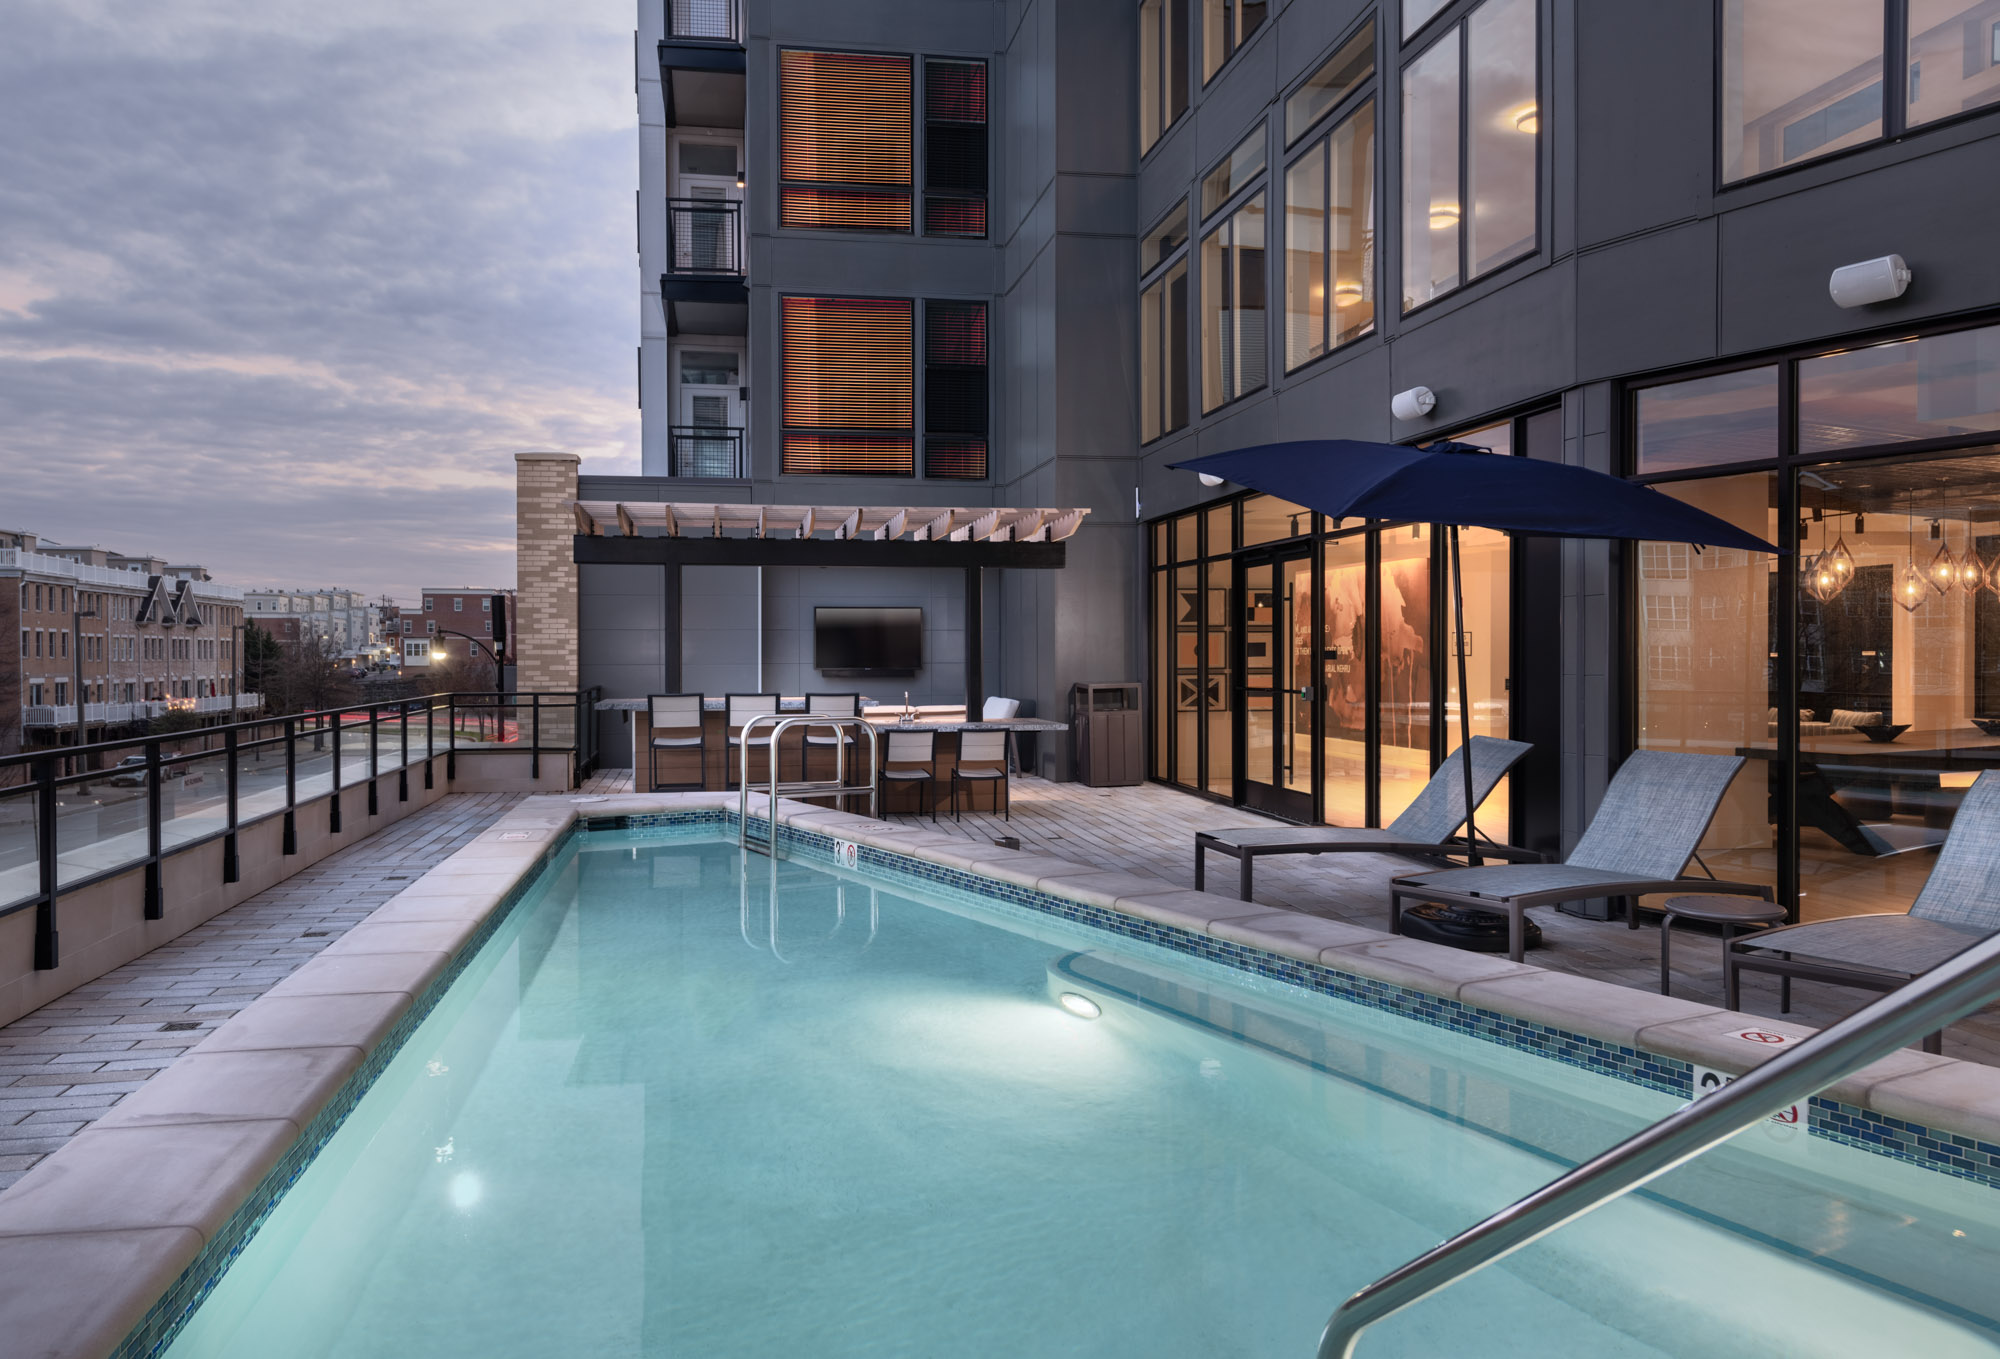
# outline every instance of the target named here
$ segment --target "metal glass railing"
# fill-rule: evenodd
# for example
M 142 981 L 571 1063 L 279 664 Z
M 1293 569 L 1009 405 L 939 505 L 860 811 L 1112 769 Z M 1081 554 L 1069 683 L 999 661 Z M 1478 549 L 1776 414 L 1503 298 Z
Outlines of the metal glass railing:
M 387 798 L 408 801 L 413 777 L 432 789 L 437 760 L 445 760 L 447 782 L 456 777 L 459 756 L 498 751 L 525 756 L 529 778 L 540 779 L 544 756 L 570 756 L 577 778 L 596 764 L 595 690 L 520 693 L 452 692 L 70 747 L 56 747 L 0 758 L 0 915 L 36 910 L 36 968 L 58 965 L 57 905 L 61 895 L 113 875 L 145 869 L 144 917 L 162 918 L 160 861 L 192 846 L 221 839 L 224 883 L 238 881 L 237 838 L 243 827 L 282 816 L 283 854 L 298 853 L 297 818 L 323 800 L 330 833 L 342 833 L 339 790 L 365 784 L 371 816 Z

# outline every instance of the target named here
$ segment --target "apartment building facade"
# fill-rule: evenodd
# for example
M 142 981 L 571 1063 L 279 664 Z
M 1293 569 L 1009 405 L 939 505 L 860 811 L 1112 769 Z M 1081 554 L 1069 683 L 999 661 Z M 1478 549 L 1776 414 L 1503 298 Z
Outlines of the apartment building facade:
M 333 587 L 317 589 L 267 589 L 247 591 L 244 598 L 245 613 L 263 625 L 276 618 L 297 618 L 301 637 L 321 637 L 339 658 L 360 662 L 379 660 L 384 652 L 380 607 L 355 590 Z
M 105 739 L 172 711 L 187 711 L 216 722 L 254 713 L 261 699 L 240 689 L 239 640 L 243 617 L 243 591 L 212 580 L 202 567 L 54 543 L 27 532 L 3 531 L 0 542 L 0 634 L 19 638 L 8 664 L 0 665 L 0 754 Z
M 425 669 L 435 665 L 464 662 L 492 667 L 497 656 L 505 666 L 513 663 L 512 641 L 515 594 L 510 590 L 439 587 L 424 590 L 419 606 L 397 606 L 389 642 L 405 670 Z
M 1616 765 L 1634 748 L 1705 750 L 1746 760 L 1702 853 L 1717 872 L 1772 882 L 1808 915 L 1908 905 L 1935 839 L 1988 754 L 1976 718 L 2000 712 L 2000 271 L 1989 243 L 2000 129 L 2000 10 L 1983 0 L 1722 0 L 1713 6 L 1604 6 L 1569 0 L 950 0 L 946 1 L 644 0 L 639 11 L 642 476 L 580 478 L 575 496 L 596 502 L 1075 505 L 1092 510 L 1062 572 L 989 572 L 982 686 L 1055 716 L 1072 681 L 1144 678 L 1152 777 L 1203 796 L 1291 817 L 1379 825 L 1393 818 L 1457 739 L 1456 710 L 1536 748 L 1493 806 L 1516 842 L 1561 851 L 1580 833 Z M 1444 436 L 1647 481 L 1798 551 L 1773 559 L 1654 545 L 1467 536 L 1469 695 L 1457 693 L 1433 526 L 1343 523 L 1172 468 L 1196 454 L 1319 436 L 1421 444 Z M 658 688 L 671 650 L 681 688 L 752 689 L 798 673 L 806 605 L 940 599 L 921 575 L 689 567 L 670 606 L 653 569 L 577 560 L 577 673 L 630 696 Z M 1865 725 L 1905 728 L 1909 759 L 1856 760 Z

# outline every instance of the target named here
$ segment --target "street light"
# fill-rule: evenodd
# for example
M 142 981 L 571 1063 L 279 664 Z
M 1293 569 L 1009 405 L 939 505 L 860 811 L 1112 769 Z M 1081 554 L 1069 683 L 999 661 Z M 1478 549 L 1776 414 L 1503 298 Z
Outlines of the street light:
M 435 635 L 459 636 L 471 643 L 471 657 L 476 658 L 482 645 L 492 651 L 496 664 L 496 702 L 504 702 L 504 658 L 500 647 L 491 639 L 476 638 L 462 632 L 442 627 L 435 629 Z M 433 644 L 430 656 L 433 663 L 447 659 L 447 653 L 438 650 Z
M 81 620 L 98 618 L 96 610 L 79 607 L 72 608 L 72 627 L 70 631 L 70 646 L 73 664 L 73 683 L 72 696 L 76 706 L 75 743 L 79 749 L 85 744 L 86 726 L 83 680 Z M 72 603 L 83 599 L 82 592 L 71 591 Z M 82 772 L 82 756 L 75 756 L 78 766 L 77 772 Z M 85 791 L 80 786 L 78 792 Z

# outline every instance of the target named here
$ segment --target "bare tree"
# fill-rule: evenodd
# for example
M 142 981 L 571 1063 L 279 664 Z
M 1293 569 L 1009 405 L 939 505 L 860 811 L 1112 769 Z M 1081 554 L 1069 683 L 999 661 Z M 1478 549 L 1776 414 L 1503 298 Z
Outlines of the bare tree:
M 304 712 L 345 706 L 358 701 L 356 686 L 346 673 L 346 667 L 332 639 L 316 634 L 303 635 L 298 642 L 288 647 L 277 672 L 281 692 L 277 712 Z

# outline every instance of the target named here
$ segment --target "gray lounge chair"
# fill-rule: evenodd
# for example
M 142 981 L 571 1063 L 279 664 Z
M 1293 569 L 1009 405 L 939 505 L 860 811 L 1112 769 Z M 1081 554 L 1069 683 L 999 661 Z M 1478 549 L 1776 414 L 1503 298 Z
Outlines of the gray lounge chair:
M 1983 772 L 1964 797 L 1926 883 L 1907 913 L 1864 914 L 1773 928 L 1730 941 L 1726 966 L 1726 1003 L 1731 1010 L 1739 1009 L 1740 973 L 1750 970 L 1883 992 L 1896 989 L 2000 930 L 2000 773 Z M 1941 1031 L 1924 1039 L 1924 1051 L 1941 1052 Z
M 1195 834 L 1195 889 L 1205 890 L 1205 852 L 1212 851 L 1238 859 L 1240 900 L 1251 901 L 1255 859 L 1271 855 L 1340 852 L 1373 852 L 1431 859 L 1467 852 L 1464 843 L 1450 840 L 1466 818 L 1463 774 L 1459 752 L 1453 750 L 1411 804 L 1387 828 L 1371 829 L 1324 826 L 1231 828 Z M 1527 743 L 1475 735 L 1472 739 L 1474 794 L 1480 804 L 1532 746 Z M 1543 854 L 1490 843 L 1481 835 L 1480 854 L 1517 861 L 1543 862 Z
M 1528 907 L 1596 897 L 1631 897 L 1698 886 L 1703 893 L 1773 897 L 1769 886 L 1681 878 L 1730 783 L 1745 761 L 1738 757 L 1641 750 L 1630 755 L 1611 780 L 1598 811 L 1569 856 L 1560 864 L 1509 864 L 1454 869 L 1392 879 L 1391 930 L 1398 933 L 1404 897 L 1509 916 L 1510 958 L 1520 962 L 1524 951 L 1524 912 Z

